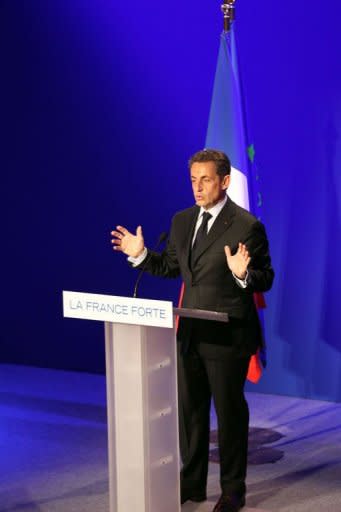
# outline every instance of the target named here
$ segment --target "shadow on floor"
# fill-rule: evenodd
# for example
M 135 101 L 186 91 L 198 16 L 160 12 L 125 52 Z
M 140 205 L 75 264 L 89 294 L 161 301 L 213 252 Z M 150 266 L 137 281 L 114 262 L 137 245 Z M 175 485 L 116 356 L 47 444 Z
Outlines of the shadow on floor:
M 248 464 L 255 465 L 274 463 L 282 459 L 284 455 L 284 451 L 273 447 L 264 446 L 264 445 L 271 444 L 279 440 L 284 436 L 281 433 L 272 429 L 253 427 L 249 428 L 249 441 Z M 210 436 L 210 451 L 209 460 L 214 463 L 219 463 L 219 452 L 217 446 L 217 430 L 212 430 Z

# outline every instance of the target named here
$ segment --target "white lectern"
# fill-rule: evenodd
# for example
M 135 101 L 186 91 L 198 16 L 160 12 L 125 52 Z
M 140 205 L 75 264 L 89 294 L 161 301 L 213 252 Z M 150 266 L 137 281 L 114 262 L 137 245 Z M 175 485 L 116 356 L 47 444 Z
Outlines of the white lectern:
M 180 507 L 178 427 L 176 359 L 176 349 L 173 308 L 171 302 L 158 301 L 72 292 L 63 292 L 64 317 L 98 320 L 105 321 L 106 368 L 108 424 L 109 466 L 109 486 L 110 512 L 180 512 Z M 174 309 L 175 314 L 223 321 L 227 321 L 227 315 L 213 312 Z

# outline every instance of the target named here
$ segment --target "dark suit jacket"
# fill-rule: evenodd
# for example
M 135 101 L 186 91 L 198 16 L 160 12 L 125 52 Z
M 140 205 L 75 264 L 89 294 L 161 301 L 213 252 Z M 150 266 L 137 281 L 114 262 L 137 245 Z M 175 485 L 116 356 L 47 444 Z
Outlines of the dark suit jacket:
M 230 323 L 224 324 L 219 322 L 181 319 L 178 331 L 178 340 L 186 344 L 193 338 L 215 346 L 216 354 L 219 358 L 219 348 L 228 346 L 242 356 L 254 353 L 262 340 L 260 325 L 253 297 L 255 291 L 264 292 L 271 288 L 274 276 L 269 253 L 267 237 L 263 225 L 253 216 L 229 199 L 212 226 L 192 268 L 190 264 L 190 253 L 193 234 L 200 207 L 195 206 L 178 213 L 174 216 L 167 246 L 162 254 L 149 251 L 145 269 L 154 275 L 165 277 L 176 277 L 181 275 L 185 285 L 185 290 L 182 307 L 204 309 L 229 313 Z M 248 272 L 247 288 L 243 289 L 237 283 L 227 265 L 224 246 L 229 245 L 233 254 L 237 250 L 239 242 L 245 243 L 251 256 Z

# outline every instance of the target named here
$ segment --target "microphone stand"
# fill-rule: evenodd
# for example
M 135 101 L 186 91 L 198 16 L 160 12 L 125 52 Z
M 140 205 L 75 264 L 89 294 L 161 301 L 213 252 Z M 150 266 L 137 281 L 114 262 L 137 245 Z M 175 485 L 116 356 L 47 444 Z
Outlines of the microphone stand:
M 136 281 L 133 294 L 133 298 L 137 298 L 137 293 L 139 284 L 144 273 L 146 268 L 146 266 L 152 254 L 148 254 L 144 261 L 140 272 Z M 155 246 L 152 250 L 155 251 L 161 244 L 163 242 L 167 239 L 168 233 L 163 231 L 160 235 L 158 240 Z

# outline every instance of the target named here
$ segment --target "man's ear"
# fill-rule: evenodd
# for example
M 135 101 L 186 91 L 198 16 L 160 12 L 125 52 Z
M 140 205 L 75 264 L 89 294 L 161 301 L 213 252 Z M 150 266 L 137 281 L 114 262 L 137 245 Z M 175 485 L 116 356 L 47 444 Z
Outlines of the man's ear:
M 229 175 L 225 175 L 222 181 L 222 186 L 223 190 L 227 190 L 230 184 L 230 182 L 231 176 Z

